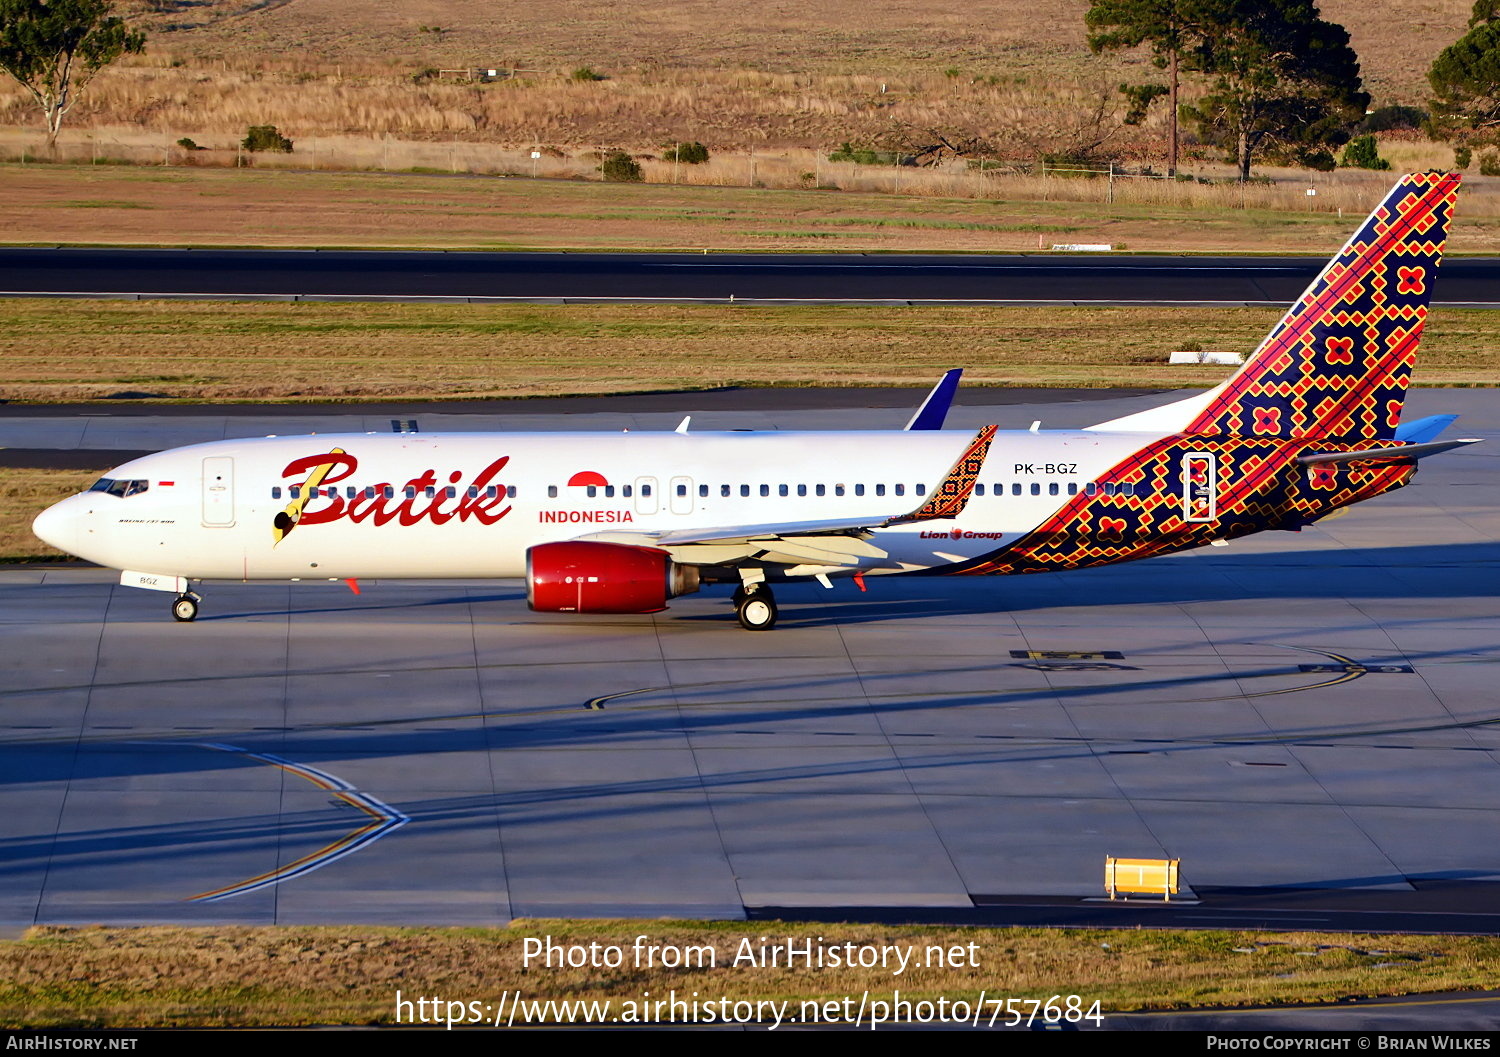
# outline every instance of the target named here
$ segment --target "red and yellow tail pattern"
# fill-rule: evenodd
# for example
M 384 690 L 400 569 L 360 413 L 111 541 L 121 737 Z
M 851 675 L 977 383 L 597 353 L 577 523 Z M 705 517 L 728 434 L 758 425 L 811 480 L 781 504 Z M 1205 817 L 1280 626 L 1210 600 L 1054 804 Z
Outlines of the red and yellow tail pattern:
M 1185 428 L 1186 433 L 1275 438 L 1312 437 L 1351 442 L 1389 439 L 1397 426 L 1431 296 L 1432 283 L 1442 255 L 1461 177 L 1456 174 L 1429 172 L 1404 176 L 1238 372 L 1227 382 Z

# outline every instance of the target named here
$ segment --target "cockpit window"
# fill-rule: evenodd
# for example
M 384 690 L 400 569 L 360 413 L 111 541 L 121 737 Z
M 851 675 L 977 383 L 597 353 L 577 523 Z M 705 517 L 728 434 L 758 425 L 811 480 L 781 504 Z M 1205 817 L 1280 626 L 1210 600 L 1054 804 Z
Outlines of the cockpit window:
M 106 477 L 100 479 L 89 488 L 89 492 L 102 492 L 122 498 L 148 491 L 149 484 L 148 480 L 138 480 L 111 479 Z

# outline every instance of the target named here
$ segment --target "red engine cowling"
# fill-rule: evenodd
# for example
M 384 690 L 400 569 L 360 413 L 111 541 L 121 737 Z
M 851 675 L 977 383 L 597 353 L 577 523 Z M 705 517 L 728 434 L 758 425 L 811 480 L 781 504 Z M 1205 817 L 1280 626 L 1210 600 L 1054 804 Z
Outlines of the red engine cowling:
M 529 607 L 534 611 L 596 613 L 646 613 L 663 610 L 667 599 L 699 590 L 698 568 L 676 564 L 665 551 L 648 547 L 585 541 L 545 543 L 527 550 L 527 594 Z

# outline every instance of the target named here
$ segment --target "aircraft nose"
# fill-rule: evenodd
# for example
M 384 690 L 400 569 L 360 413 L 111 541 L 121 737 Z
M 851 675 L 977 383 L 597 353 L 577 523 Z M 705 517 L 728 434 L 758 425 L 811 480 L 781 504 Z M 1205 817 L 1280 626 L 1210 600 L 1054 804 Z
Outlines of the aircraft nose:
M 68 554 L 76 553 L 78 530 L 78 520 L 76 510 L 71 501 L 74 497 L 70 497 L 43 510 L 32 522 L 32 532 L 40 539 L 51 546 Z

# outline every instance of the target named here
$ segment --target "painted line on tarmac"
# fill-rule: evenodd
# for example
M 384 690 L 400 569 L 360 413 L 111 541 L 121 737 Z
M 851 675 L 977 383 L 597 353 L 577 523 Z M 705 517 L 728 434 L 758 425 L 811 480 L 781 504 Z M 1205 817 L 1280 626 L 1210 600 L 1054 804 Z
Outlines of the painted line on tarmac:
M 822 306 L 909 307 L 1107 307 L 1285 308 L 1286 300 L 1142 299 L 934 299 L 912 298 L 758 298 L 733 295 L 718 297 L 505 296 L 426 295 L 388 295 L 196 292 L 39 291 L 0 291 L 0 298 L 36 298 L 147 301 L 203 301 L 208 300 L 307 303 L 375 303 L 619 305 L 729 305 L 805 307 Z M 1446 308 L 1491 310 L 1500 309 L 1500 301 L 1450 301 L 1435 299 L 1433 305 Z

